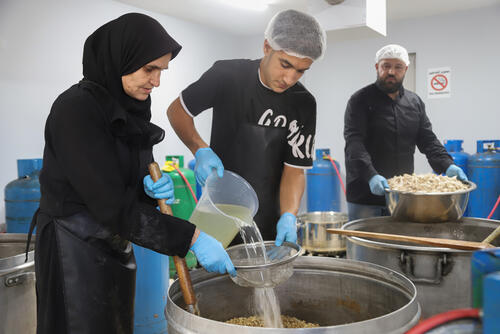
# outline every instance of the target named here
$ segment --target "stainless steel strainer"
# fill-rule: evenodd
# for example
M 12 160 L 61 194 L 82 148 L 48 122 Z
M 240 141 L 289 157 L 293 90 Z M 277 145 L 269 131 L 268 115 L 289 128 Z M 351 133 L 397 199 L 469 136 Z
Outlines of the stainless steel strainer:
M 230 278 L 237 284 L 244 287 L 263 288 L 274 287 L 285 281 L 293 275 L 293 261 L 300 255 L 301 247 L 293 243 L 285 242 L 279 247 L 278 256 L 272 257 L 266 263 L 261 251 L 257 251 L 257 255 L 251 255 L 254 250 L 253 245 L 243 244 L 237 245 L 226 249 L 237 271 L 237 276 Z M 276 248 L 274 241 L 264 241 L 264 247 L 267 254 Z

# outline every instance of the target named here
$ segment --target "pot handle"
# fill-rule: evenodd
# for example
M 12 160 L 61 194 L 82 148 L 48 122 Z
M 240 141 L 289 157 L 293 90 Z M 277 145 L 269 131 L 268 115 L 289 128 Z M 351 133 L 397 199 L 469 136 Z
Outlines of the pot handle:
M 34 266 L 34 261 L 29 261 L 31 262 L 27 262 L 23 263 L 20 265 L 12 267 L 9 268 L 4 270 L 0 270 L 0 277 L 10 274 L 14 272 L 17 272 Z
M 35 272 L 31 271 L 29 272 L 25 272 L 9 276 L 5 278 L 5 282 L 4 282 L 6 287 L 12 287 L 24 284 L 27 281 L 31 280 L 35 280 Z
M 453 266 L 453 262 L 448 260 L 446 252 L 436 258 L 435 269 L 435 273 L 434 278 L 428 278 L 418 277 L 414 275 L 414 261 L 413 257 L 409 254 L 407 252 L 403 251 L 400 256 L 400 267 L 402 271 L 412 282 L 417 283 L 433 284 L 437 285 L 441 283 L 443 275 L 444 276 L 451 272 Z
M 304 222 L 299 218 L 297 218 L 296 221 L 297 242 L 297 243 L 303 246 L 305 235 L 305 229 L 304 231 L 305 226 L 305 222 Z

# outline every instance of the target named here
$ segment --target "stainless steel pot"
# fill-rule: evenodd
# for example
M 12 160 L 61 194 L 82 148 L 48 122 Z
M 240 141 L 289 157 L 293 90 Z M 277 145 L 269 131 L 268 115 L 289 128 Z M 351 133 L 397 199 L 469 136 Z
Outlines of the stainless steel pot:
M 471 307 L 471 275 L 470 260 L 473 252 L 443 248 L 418 245 L 406 243 L 355 237 L 347 237 L 347 258 L 375 263 L 402 273 L 415 283 L 418 291 L 418 298 L 422 308 L 422 314 L 425 318 L 451 309 Z M 396 221 L 389 217 L 378 217 L 352 221 L 342 227 L 342 229 L 427 237 L 444 238 L 473 241 L 481 241 L 499 225 L 499 221 L 475 218 L 463 218 L 457 222 L 433 224 Z M 496 240 L 496 245 L 500 245 L 500 241 Z
M 36 306 L 35 283 L 34 260 L 34 241 L 28 256 L 28 260 L 25 264 L 25 250 L 27 239 L 27 234 L 20 234 L 8 233 L 6 234 L 0 234 L 0 333 L 17 333 L 30 334 L 36 332 Z
M 343 224 L 347 223 L 348 219 L 347 214 L 339 212 L 329 211 L 318 211 L 302 214 L 297 217 L 297 227 L 298 243 L 306 250 L 313 253 L 334 253 L 343 252 L 346 250 L 345 241 L 345 237 L 340 235 L 327 233 L 326 229 L 333 228 L 341 228 Z
M 324 257 L 301 256 L 294 261 L 294 273 L 291 278 L 277 287 L 275 291 L 280 303 L 281 313 L 324 326 L 319 328 L 289 329 L 263 328 L 235 325 L 224 323 L 231 318 L 255 315 L 252 309 L 253 289 L 241 287 L 233 283 L 227 275 L 222 276 L 208 273 L 201 269 L 193 271 L 191 277 L 202 317 L 187 312 L 178 280 L 171 285 L 168 292 L 168 301 L 165 311 L 169 334 L 186 333 L 220 334 L 271 333 L 334 333 L 338 334 L 351 333 L 404 333 L 420 319 L 420 307 L 416 299 L 416 288 L 406 277 L 389 269 L 372 264 L 349 260 Z

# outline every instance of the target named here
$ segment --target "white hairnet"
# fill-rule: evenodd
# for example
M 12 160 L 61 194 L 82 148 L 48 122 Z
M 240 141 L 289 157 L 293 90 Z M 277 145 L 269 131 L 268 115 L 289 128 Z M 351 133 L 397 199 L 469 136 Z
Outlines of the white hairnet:
M 410 63 L 407 50 L 403 47 L 399 45 L 394 44 L 390 44 L 383 47 L 379 50 L 377 52 L 375 57 L 375 61 L 377 64 L 380 60 L 385 59 L 398 59 L 402 61 L 408 66 Z
M 289 55 L 301 58 L 308 58 L 314 61 L 322 58 L 326 49 L 326 34 L 316 19 L 311 15 L 294 10 L 286 10 L 278 13 L 271 19 L 265 31 L 265 38 L 273 49 L 277 51 L 281 50 Z

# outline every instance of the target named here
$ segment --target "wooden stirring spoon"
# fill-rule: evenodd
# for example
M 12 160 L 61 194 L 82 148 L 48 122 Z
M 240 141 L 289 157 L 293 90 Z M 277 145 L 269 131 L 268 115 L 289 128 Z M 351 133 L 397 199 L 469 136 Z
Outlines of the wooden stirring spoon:
M 500 225 L 482 241 L 482 243 L 487 244 L 489 244 L 500 235 Z
M 196 315 L 201 315 L 198 307 L 197 302 L 188 268 L 186 264 L 185 258 L 181 258 L 177 256 L 174 256 L 174 261 L 177 272 L 179 277 L 179 281 L 183 295 L 185 303 L 189 312 Z M 156 162 L 152 162 L 148 167 L 151 177 L 154 182 L 161 178 L 162 174 L 158 165 Z M 157 200 L 161 212 L 165 214 L 172 215 L 172 211 L 169 205 L 166 204 L 164 200 Z
M 490 236 L 498 230 L 497 237 L 500 233 L 500 227 L 499 227 L 482 242 L 465 241 L 459 240 L 436 238 L 420 237 L 401 235 L 381 233 L 336 229 L 327 229 L 328 233 L 352 236 L 398 241 L 409 242 L 420 244 L 464 250 L 477 250 L 489 248 L 494 248 L 494 246 L 485 241 L 489 239 Z M 494 239 L 495 235 L 490 241 Z

